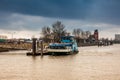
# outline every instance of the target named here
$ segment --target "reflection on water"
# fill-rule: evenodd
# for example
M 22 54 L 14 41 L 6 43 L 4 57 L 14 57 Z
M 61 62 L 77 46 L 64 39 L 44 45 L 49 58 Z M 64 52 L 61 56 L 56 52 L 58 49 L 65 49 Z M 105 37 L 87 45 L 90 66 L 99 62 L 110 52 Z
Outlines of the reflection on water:
M 120 80 L 120 68 L 119 70 L 120 64 L 120 53 L 119 55 L 120 50 L 119 49 L 120 45 L 113 45 L 115 46 L 105 47 L 100 47 L 102 48 L 94 47 L 85 47 L 79 48 L 79 53 L 75 55 L 59 56 L 54 56 L 46 55 L 42 57 L 40 56 L 26 56 L 26 51 L 16 51 L 5 53 L 0 53 L 0 80 Z M 110 53 L 112 54 L 107 54 Z

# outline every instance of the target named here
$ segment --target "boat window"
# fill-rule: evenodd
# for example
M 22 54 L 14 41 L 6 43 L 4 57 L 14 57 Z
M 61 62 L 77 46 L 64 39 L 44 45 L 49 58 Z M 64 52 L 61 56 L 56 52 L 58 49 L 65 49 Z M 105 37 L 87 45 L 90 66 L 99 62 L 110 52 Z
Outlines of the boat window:
M 50 49 L 65 49 L 67 47 L 63 46 L 50 46 Z

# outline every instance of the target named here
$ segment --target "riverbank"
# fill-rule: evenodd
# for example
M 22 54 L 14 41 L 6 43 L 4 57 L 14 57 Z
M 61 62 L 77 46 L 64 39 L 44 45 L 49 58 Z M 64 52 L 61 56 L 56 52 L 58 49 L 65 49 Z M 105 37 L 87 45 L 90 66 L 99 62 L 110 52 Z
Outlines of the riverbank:
M 4 48 L 0 47 L 0 52 L 6 52 L 16 50 L 27 50 L 25 49 L 21 49 L 9 48 Z
M 0 52 L 6 52 L 10 50 L 6 48 L 1 48 L 0 46 Z

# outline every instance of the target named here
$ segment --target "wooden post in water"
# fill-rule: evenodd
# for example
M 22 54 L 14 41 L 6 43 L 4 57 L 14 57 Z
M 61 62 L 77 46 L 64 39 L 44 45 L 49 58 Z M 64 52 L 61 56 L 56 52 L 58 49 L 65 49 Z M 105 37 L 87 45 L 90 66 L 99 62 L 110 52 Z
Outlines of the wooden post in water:
M 33 40 L 32 45 L 32 54 L 35 55 L 36 55 L 36 40 L 38 39 L 35 38 L 31 39 Z
M 43 56 L 43 41 L 41 41 L 41 56 Z

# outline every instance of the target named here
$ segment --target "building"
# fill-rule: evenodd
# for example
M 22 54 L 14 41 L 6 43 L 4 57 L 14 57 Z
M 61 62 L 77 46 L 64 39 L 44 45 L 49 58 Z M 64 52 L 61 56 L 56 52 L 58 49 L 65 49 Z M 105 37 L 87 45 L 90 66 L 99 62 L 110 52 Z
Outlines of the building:
M 7 36 L 4 35 L 0 35 L 0 39 L 7 39 Z
M 94 32 L 94 37 L 97 42 L 99 38 L 99 34 L 97 28 Z
M 116 41 L 120 41 L 120 34 L 115 34 L 115 39 Z
M 90 35 L 89 38 L 88 38 L 91 43 L 96 42 L 99 40 L 99 33 L 97 29 L 95 31 L 94 29 L 94 34 Z

